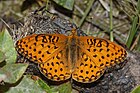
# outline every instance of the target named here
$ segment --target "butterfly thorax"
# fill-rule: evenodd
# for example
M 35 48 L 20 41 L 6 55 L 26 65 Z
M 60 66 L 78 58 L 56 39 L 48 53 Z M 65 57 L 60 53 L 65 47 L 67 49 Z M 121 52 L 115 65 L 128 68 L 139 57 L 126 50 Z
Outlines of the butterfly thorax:
M 68 53 L 69 57 L 68 55 L 68 60 L 70 60 L 71 68 L 71 72 L 73 72 L 73 71 L 75 67 L 74 67 L 77 61 L 77 57 L 78 55 L 77 54 L 78 50 L 78 46 L 76 44 L 78 41 L 77 36 L 73 35 L 69 36 L 68 37 L 68 45 L 67 43 L 68 48 L 67 46 Z

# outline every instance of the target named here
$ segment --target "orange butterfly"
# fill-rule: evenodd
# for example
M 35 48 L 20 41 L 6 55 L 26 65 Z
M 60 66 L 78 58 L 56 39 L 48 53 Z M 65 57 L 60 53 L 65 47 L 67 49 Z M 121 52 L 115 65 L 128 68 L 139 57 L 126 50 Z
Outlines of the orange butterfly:
M 27 58 L 37 63 L 41 72 L 49 79 L 53 80 L 54 81 L 60 81 L 69 79 L 72 75 L 72 79 L 76 80 L 77 82 L 86 83 L 90 83 L 95 81 L 101 77 L 105 71 L 107 67 L 113 66 L 123 61 L 127 55 L 127 54 L 126 50 L 122 47 L 108 40 L 103 39 L 90 36 L 77 36 L 75 30 L 72 30 L 72 35 L 68 36 L 66 36 L 62 34 L 36 34 L 22 38 L 23 39 L 17 41 L 16 46 L 18 52 Z

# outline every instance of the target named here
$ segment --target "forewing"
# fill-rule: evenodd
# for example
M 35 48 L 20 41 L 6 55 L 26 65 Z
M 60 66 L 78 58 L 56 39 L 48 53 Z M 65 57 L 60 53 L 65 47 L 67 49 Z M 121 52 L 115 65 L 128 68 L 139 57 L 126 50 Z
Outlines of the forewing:
M 39 63 L 43 63 L 45 62 L 55 54 L 55 53 L 61 51 L 59 50 L 63 48 L 64 46 L 65 48 L 65 42 L 66 44 L 67 37 L 64 37 L 66 36 L 60 34 L 59 36 L 55 34 L 54 35 L 48 34 L 33 34 L 35 35 L 28 36 L 17 41 L 16 46 L 17 51 L 25 57 L 35 62 Z

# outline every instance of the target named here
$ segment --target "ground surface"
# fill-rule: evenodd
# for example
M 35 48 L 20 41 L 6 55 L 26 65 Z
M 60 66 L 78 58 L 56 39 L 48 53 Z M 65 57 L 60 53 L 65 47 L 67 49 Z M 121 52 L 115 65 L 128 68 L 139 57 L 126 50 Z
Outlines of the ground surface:
M 128 51 L 128 55 L 126 60 L 125 60 L 123 64 L 119 65 L 119 67 L 115 67 L 110 69 L 98 80 L 97 81 L 90 84 L 82 84 L 75 82 L 73 82 L 73 90 L 74 92 L 78 92 L 78 91 L 82 93 L 130 93 L 136 86 L 140 84 L 140 63 L 140 59 L 139 61 L 140 54 L 137 52 L 133 53 Z M 68 21 L 63 19 L 64 18 L 56 17 L 56 19 L 52 19 L 45 15 L 45 18 L 44 16 L 36 15 L 38 16 L 34 15 L 36 16 L 31 16 L 31 18 L 27 19 L 25 23 L 27 24 L 22 28 L 22 31 L 20 28 L 20 33 L 17 31 L 18 34 L 22 33 L 23 37 L 25 35 L 21 32 L 23 31 L 27 31 L 27 34 L 38 33 L 62 33 L 66 35 L 68 34 L 66 29 L 71 29 L 75 26 Z M 84 34 L 80 29 L 79 31 L 79 35 L 84 35 Z M 40 73 L 39 70 L 36 70 L 32 72 L 34 72 L 40 75 L 39 73 Z M 29 70 L 31 70 L 33 66 L 32 63 L 29 68 Z M 56 32 L 52 32 L 52 29 L 55 29 Z M 60 27 L 61 24 L 66 27 Z M 36 29 L 34 30 L 28 30 L 32 28 Z M 45 77 L 42 76 L 43 75 L 41 75 L 44 79 Z M 65 24 L 65 25 L 63 24 L 64 22 Z M 37 67 L 34 68 L 37 69 Z M 60 25 L 55 25 L 58 24 Z M 43 29 L 46 28 L 48 29 Z M 35 32 L 30 32 L 33 31 Z M 59 23 L 58 21 L 59 19 Z M 21 36 L 20 38 L 22 38 Z M 49 32 L 46 32 L 47 31 Z

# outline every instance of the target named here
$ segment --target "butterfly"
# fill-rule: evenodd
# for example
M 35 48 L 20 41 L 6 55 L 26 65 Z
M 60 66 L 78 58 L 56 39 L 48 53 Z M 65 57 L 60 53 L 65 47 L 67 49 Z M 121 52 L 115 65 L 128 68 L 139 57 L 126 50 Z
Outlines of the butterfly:
M 61 81 L 66 80 L 72 77 L 75 81 L 83 83 L 90 83 L 95 81 L 101 77 L 104 73 L 106 69 L 106 68 L 111 67 L 122 62 L 123 62 L 127 55 L 127 53 L 125 49 L 115 43 L 105 39 L 89 36 L 77 36 L 74 28 L 71 35 L 67 36 L 66 36 L 62 34 L 34 34 L 21 39 L 16 42 L 16 48 L 19 53 L 20 54 L 32 61 L 36 63 L 37 63 L 41 73 L 49 79 L 53 81 Z

